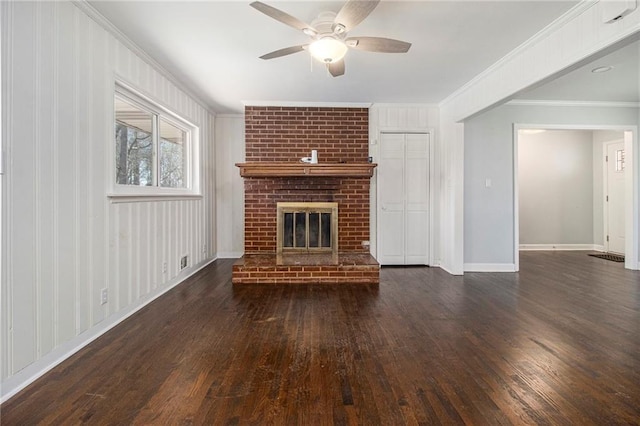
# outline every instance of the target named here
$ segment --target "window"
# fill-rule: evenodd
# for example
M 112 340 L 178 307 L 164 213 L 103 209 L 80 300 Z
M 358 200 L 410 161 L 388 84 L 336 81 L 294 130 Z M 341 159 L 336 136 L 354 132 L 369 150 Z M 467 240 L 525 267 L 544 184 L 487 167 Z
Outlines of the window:
M 196 152 L 198 129 L 187 121 L 173 113 L 117 83 L 114 104 L 114 115 L 115 119 L 114 134 L 114 169 L 115 181 L 111 196 L 171 196 L 198 195 L 197 163 Z
M 616 172 L 620 172 L 624 171 L 625 167 L 625 151 L 623 150 L 616 150 L 615 166 L 615 170 Z

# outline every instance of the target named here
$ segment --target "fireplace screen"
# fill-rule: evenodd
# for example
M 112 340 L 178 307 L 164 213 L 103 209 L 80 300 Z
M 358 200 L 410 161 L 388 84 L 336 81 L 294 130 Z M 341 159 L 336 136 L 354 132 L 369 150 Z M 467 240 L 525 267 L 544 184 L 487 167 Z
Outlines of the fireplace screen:
M 314 251 L 337 252 L 337 203 L 277 203 L 277 247 L 278 253 L 290 251 L 295 252 Z

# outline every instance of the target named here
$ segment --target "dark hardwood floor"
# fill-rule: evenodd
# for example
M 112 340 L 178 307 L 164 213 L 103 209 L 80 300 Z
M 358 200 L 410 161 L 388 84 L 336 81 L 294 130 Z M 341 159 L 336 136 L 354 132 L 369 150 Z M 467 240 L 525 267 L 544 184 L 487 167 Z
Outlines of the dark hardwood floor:
M 520 273 L 468 273 L 463 277 L 453 277 L 437 268 L 382 268 L 380 286 L 356 285 L 231 286 L 231 260 L 218 261 L 134 315 L 1 406 L 2 425 L 59 424 L 355 424 L 378 425 L 417 424 L 565 424 L 569 425 L 640 424 L 640 272 L 624 270 L 622 264 L 590 257 L 583 252 L 522 252 Z

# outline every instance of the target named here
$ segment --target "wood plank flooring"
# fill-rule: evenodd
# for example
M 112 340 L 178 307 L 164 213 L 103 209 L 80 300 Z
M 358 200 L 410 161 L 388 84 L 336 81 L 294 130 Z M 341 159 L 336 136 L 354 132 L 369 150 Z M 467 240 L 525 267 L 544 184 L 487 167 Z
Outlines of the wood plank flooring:
M 520 273 L 471 273 L 455 278 L 437 268 L 382 268 L 380 285 L 309 285 L 231 286 L 231 260 L 219 260 L 86 347 L 0 407 L 2 425 L 61 424 L 276 424 L 305 425 L 500 424 L 571 425 L 640 424 L 640 272 L 624 270 L 621 264 L 587 256 L 584 252 L 522 252 Z

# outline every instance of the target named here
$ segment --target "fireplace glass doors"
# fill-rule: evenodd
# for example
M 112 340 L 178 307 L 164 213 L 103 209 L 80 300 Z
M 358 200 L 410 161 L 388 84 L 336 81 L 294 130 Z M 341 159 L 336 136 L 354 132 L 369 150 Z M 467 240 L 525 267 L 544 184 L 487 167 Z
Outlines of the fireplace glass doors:
M 322 252 L 337 253 L 338 240 L 337 235 L 338 208 L 337 203 L 321 203 L 311 202 L 307 203 L 289 202 L 277 203 L 277 253 L 288 253 Z

